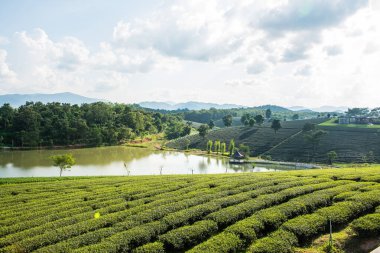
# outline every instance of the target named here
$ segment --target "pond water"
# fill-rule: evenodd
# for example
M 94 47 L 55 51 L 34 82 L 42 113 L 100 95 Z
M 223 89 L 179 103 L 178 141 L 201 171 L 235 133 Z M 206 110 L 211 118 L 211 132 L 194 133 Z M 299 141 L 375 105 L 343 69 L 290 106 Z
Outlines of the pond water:
M 73 154 L 76 160 L 76 165 L 69 170 L 63 172 L 62 176 L 92 176 L 115 175 L 127 175 L 129 170 L 130 175 L 148 175 L 171 174 L 199 174 L 222 173 L 249 172 L 257 172 L 272 171 L 286 169 L 278 166 L 274 167 L 269 165 L 253 167 L 251 164 L 237 165 L 229 164 L 226 158 L 207 157 L 187 154 L 179 152 L 159 151 L 152 151 L 147 149 L 130 147 L 117 146 L 115 147 L 105 147 L 67 150 L 41 150 L 19 151 L 0 151 L 0 177 L 42 177 L 59 176 L 59 169 L 53 166 L 49 157 L 53 155 L 69 153 Z

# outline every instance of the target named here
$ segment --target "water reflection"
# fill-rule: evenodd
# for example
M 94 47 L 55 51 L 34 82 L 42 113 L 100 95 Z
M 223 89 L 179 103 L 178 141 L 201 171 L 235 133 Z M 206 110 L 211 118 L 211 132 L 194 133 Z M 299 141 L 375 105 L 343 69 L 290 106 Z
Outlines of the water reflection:
M 59 170 L 53 166 L 49 158 L 52 155 L 66 153 L 72 153 L 76 159 L 77 163 L 71 170 L 63 173 L 64 176 L 126 175 L 137 175 L 182 174 L 232 173 L 239 172 L 253 172 L 272 171 L 276 169 L 265 166 L 253 168 L 251 164 L 239 165 L 228 164 L 228 159 L 222 158 L 197 156 L 178 152 L 166 152 L 152 151 L 140 148 L 122 147 L 108 147 L 68 150 L 44 150 L 22 151 L 0 151 L 0 177 L 26 177 L 49 176 L 59 176 Z

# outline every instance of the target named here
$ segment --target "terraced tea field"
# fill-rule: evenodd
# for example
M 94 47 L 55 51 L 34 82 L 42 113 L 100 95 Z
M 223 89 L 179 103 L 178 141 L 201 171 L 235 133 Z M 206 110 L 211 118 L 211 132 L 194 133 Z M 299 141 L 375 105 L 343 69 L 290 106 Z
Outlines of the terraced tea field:
M 0 179 L 0 252 L 215 252 L 285 252 L 302 251 L 315 238 L 327 233 L 330 218 L 335 232 L 349 228 L 355 231 L 351 236 L 360 242 L 360 238 L 379 237 L 380 231 L 380 168 L 362 168 L 356 169 L 313 170 L 270 173 L 252 173 L 204 175 L 113 177 L 51 178 Z

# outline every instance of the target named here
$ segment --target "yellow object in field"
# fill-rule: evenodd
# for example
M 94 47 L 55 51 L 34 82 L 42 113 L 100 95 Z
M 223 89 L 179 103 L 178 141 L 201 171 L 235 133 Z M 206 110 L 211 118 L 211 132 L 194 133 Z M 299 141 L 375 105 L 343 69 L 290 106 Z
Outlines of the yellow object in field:
M 96 219 L 100 218 L 100 213 L 98 212 L 97 211 L 94 215 L 95 220 Z

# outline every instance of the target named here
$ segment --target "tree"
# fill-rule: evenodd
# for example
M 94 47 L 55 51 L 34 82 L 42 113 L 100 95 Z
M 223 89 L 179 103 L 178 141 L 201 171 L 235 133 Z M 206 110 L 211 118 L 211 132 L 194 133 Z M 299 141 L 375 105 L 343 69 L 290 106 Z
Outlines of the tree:
M 349 117 L 362 116 L 367 116 L 369 113 L 369 109 L 367 108 L 348 108 L 347 113 L 346 111 L 346 115 Z
M 226 143 L 224 142 L 222 143 L 221 144 L 221 152 L 222 154 L 226 153 Z
M 316 127 L 315 124 L 309 123 L 305 123 L 302 130 L 303 132 L 314 131 Z
M 262 125 L 264 121 L 264 117 L 263 116 L 259 114 L 260 115 L 256 115 L 254 118 L 255 122 L 259 125 L 261 126 Z
M 220 153 L 220 141 L 218 140 L 217 139 L 214 143 L 214 150 L 217 154 Z
M 299 114 L 295 114 L 292 116 L 292 120 L 298 120 L 299 118 Z
M 199 135 L 203 138 L 205 137 L 209 129 L 208 125 L 204 124 L 202 124 L 198 129 Z
M 250 149 L 248 145 L 240 144 L 239 147 L 239 151 L 241 151 L 247 156 L 249 156 L 250 153 Z
M 234 139 L 231 139 L 229 144 L 228 151 L 229 149 L 229 154 L 231 157 L 235 149 L 235 144 Z
M 208 124 L 209 128 L 209 129 L 213 129 L 215 126 L 215 124 L 213 120 L 210 120 Z
M 252 127 L 254 126 L 255 122 L 255 121 L 252 117 L 249 121 L 249 126 Z
M 276 134 L 278 130 L 282 128 L 281 123 L 279 119 L 274 119 L 272 122 L 271 128 L 275 131 Z
M 334 161 L 334 159 L 335 161 L 337 157 L 337 153 L 335 151 L 331 151 L 327 153 L 328 163 L 330 165 L 332 165 Z
M 272 114 L 272 112 L 269 107 L 265 112 L 265 117 L 268 119 L 270 119 Z
M 210 140 L 207 142 L 207 152 L 210 154 L 212 151 L 213 142 Z
M 189 149 L 190 141 L 187 137 L 186 139 L 185 137 L 184 142 L 186 150 L 188 150 Z
M 53 162 L 53 165 L 60 168 L 60 178 L 61 176 L 63 171 L 67 169 L 72 167 L 76 163 L 74 157 L 73 158 L 72 154 L 64 154 L 62 155 L 55 155 L 50 157 Z
M 244 126 L 248 126 L 249 124 L 250 118 L 251 120 L 251 115 L 247 113 L 245 113 L 241 118 L 241 122 Z
M 323 130 L 314 130 L 312 131 L 308 131 L 308 132 L 304 134 L 304 139 L 312 145 L 313 157 L 315 156 L 316 148 L 319 144 L 320 141 L 323 136 L 327 134 L 327 132 Z
M 232 125 L 232 121 L 233 119 L 232 115 L 229 114 L 229 115 L 224 116 L 223 118 L 223 122 L 226 127 L 230 127 Z

